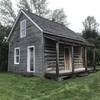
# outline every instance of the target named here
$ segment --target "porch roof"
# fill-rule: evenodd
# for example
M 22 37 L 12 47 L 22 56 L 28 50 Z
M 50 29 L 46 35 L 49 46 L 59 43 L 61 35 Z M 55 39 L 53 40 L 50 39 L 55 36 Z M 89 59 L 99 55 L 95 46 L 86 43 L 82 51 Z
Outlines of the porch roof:
M 81 46 L 94 47 L 94 44 L 91 44 L 87 41 L 84 42 L 75 40 L 74 39 L 70 39 L 65 37 L 61 37 L 53 35 L 48 34 L 44 34 L 44 37 L 52 40 L 57 41 L 62 44 L 68 45 Z

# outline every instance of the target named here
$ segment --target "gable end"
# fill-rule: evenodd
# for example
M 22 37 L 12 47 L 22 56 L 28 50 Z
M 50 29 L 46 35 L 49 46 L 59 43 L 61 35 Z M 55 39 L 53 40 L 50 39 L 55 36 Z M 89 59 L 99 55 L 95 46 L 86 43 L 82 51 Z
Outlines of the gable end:
M 43 32 L 43 31 L 40 26 L 31 19 L 23 10 L 21 10 L 18 15 L 14 24 L 9 34 L 7 41 L 9 41 L 10 38 L 17 23 L 21 15 L 21 13 L 25 15 L 37 28 L 42 32 Z

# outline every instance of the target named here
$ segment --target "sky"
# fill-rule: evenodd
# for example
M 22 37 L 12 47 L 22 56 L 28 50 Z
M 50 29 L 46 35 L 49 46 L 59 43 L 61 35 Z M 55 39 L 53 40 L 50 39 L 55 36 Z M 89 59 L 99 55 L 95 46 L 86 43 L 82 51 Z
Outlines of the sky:
M 97 22 L 100 24 L 100 0 L 47 0 L 48 2 L 48 8 L 52 9 L 51 10 L 63 8 L 65 13 L 67 17 L 67 22 L 68 20 L 69 25 L 68 27 L 74 31 L 76 32 L 80 32 L 78 33 L 82 32 L 83 28 L 82 22 L 86 19 L 87 16 L 94 16 Z M 16 0 L 12 0 L 14 4 L 15 6 L 16 4 Z M 100 31 L 100 27 L 99 25 L 99 29 Z

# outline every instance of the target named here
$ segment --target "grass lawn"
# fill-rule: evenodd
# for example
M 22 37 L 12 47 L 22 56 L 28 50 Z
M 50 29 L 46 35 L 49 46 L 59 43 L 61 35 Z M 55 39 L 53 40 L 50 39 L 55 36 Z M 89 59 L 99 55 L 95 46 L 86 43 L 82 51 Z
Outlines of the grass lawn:
M 97 72 L 92 74 L 89 74 L 89 76 L 81 77 L 80 78 L 78 77 L 74 79 L 70 79 L 62 81 L 56 82 L 58 81 L 48 80 L 42 79 L 34 77 L 25 77 L 20 75 L 10 74 L 1 73 L 0 76 L 0 100 L 100 100 L 100 71 Z

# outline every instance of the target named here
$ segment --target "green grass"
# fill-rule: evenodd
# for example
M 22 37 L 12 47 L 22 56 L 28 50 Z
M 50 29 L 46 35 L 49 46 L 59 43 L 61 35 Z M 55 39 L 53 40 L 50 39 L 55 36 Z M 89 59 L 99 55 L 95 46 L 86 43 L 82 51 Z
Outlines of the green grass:
M 0 100 L 100 100 L 100 72 L 95 72 L 97 73 L 89 74 L 89 76 L 81 77 L 80 78 L 78 77 L 74 79 L 70 79 L 62 81 L 57 81 L 41 79 L 36 77 L 25 77 L 20 75 L 10 74 L 1 73 L 0 76 Z

